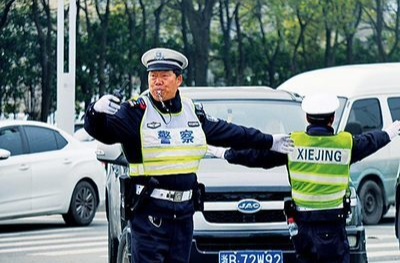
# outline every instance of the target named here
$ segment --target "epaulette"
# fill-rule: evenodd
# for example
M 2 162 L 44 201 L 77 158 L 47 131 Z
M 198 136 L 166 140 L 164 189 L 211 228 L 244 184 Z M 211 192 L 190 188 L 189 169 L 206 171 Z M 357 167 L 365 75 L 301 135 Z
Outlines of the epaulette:
M 144 99 L 138 96 L 135 96 L 133 97 L 127 101 L 129 104 L 131 108 L 138 107 L 143 110 L 146 109 L 146 104 L 144 100 L 142 100 Z
M 199 119 L 201 123 L 202 122 L 203 124 L 206 115 L 204 109 L 203 110 L 203 105 L 200 103 L 194 103 L 195 109 L 195 113 Z

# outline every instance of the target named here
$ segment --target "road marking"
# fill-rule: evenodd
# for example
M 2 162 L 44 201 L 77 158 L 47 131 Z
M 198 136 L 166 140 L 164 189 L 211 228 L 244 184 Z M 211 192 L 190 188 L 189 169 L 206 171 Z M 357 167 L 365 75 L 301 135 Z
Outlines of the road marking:
M 80 243 L 71 244 L 57 245 L 42 246 L 26 247 L 19 247 L 7 249 L 4 249 L 0 250 L 0 254 L 8 253 L 23 252 L 35 251 L 46 250 L 65 249 L 66 248 L 77 248 L 97 246 L 102 246 L 107 247 L 109 242 L 105 241 L 101 241 L 101 242 Z
M 108 249 L 107 244 L 102 248 L 85 249 L 67 250 L 51 252 L 46 252 L 34 253 L 28 255 L 37 256 L 63 256 L 68 255 L 87 254 L 103 252 L 107 252 Z
M 96 237 L 88 237 L 66 238 L 54 240 L 42 240 L 38 242 L 39 241 L 23 241 L 10 243 L 0 244 L 0 252 L 1 254 L 3 250 L 1 248 L 13 247 L 18 246 L 30 246 L 40 244 L 40 245 L 51 244 L 57 244 L 62 243 L 75 242 L 96 241 L 100 240 L 103 241 L 107 241 L 107 237 L 104 237 L 98 236 Z

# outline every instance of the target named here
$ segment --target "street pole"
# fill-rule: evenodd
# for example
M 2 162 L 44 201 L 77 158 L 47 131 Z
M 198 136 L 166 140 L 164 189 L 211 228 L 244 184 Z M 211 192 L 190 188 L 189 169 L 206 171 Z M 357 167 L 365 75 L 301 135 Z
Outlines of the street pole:
M 57 102 L 56 123 L 58 127 L 70 134 L 73 134 L 74 130 L 75 114 L 75 91 L 76 53 L 76 12 L 77 12 L 75 0 L 70 0 L 69 5 L 69 25 L 68 44 L 69 42 L 68 51 L 68 72 L 64 72 L 64 0 L 58 0 L 57 19 Z

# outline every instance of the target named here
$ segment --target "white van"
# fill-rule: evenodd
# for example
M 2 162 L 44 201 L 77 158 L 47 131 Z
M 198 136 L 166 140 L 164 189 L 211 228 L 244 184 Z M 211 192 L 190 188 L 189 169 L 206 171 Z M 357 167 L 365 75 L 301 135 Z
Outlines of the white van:
M 333 128 L 337 131 L 345 130 L 355 134 L 377 129 L 381 130 L 396 120 L 400 120 L 400 63 L 382 63 L 379 64 L 351 65 L 328 68 L 306 72 L 295 76 L 280 85 L 277 89 L 291 91 L 304 96 L 314 93 L 323 92 L 335 93 L 340 99 L 340 106 L 336 113 Z M 362 203 L 364 223 L 369 224 L 376 224 L 395 202 L 395 186 L 400 157 L 400 139 L 396 138 L 391 143 L 374 154 L 351 166 L 351 177 Z

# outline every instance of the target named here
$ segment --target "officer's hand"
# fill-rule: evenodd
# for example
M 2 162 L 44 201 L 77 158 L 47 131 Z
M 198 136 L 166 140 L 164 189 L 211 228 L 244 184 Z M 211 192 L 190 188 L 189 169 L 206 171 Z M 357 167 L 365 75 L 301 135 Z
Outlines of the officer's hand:
M 271 151 L 275 151 L 281 153 L 286 154 L 290 153 L 294 151 L 294 143 L 290 136 L 286 134 L 274 134 L 273 136 L 272 134 L 273 140 L 273 145 L 272 143 Z
M 104 95 L 94 104 L 93 108 L 96 112 L 110 114 L 110 115 L 114 115 L 120 108 L 120 105 L 118 104 L 120 101 L 116 96 L 110 95 Z
M 224 156 L 227 149 L 225 148 L 208 145 L 207 151 L 207 155 L 208 154 L 217 158 L 224 159 L 226 158 Z
M 397 120 L 395 121 L 384 130 L 389 136 L 391 140 L 397 136 L 400 132 L 400 121 Z

